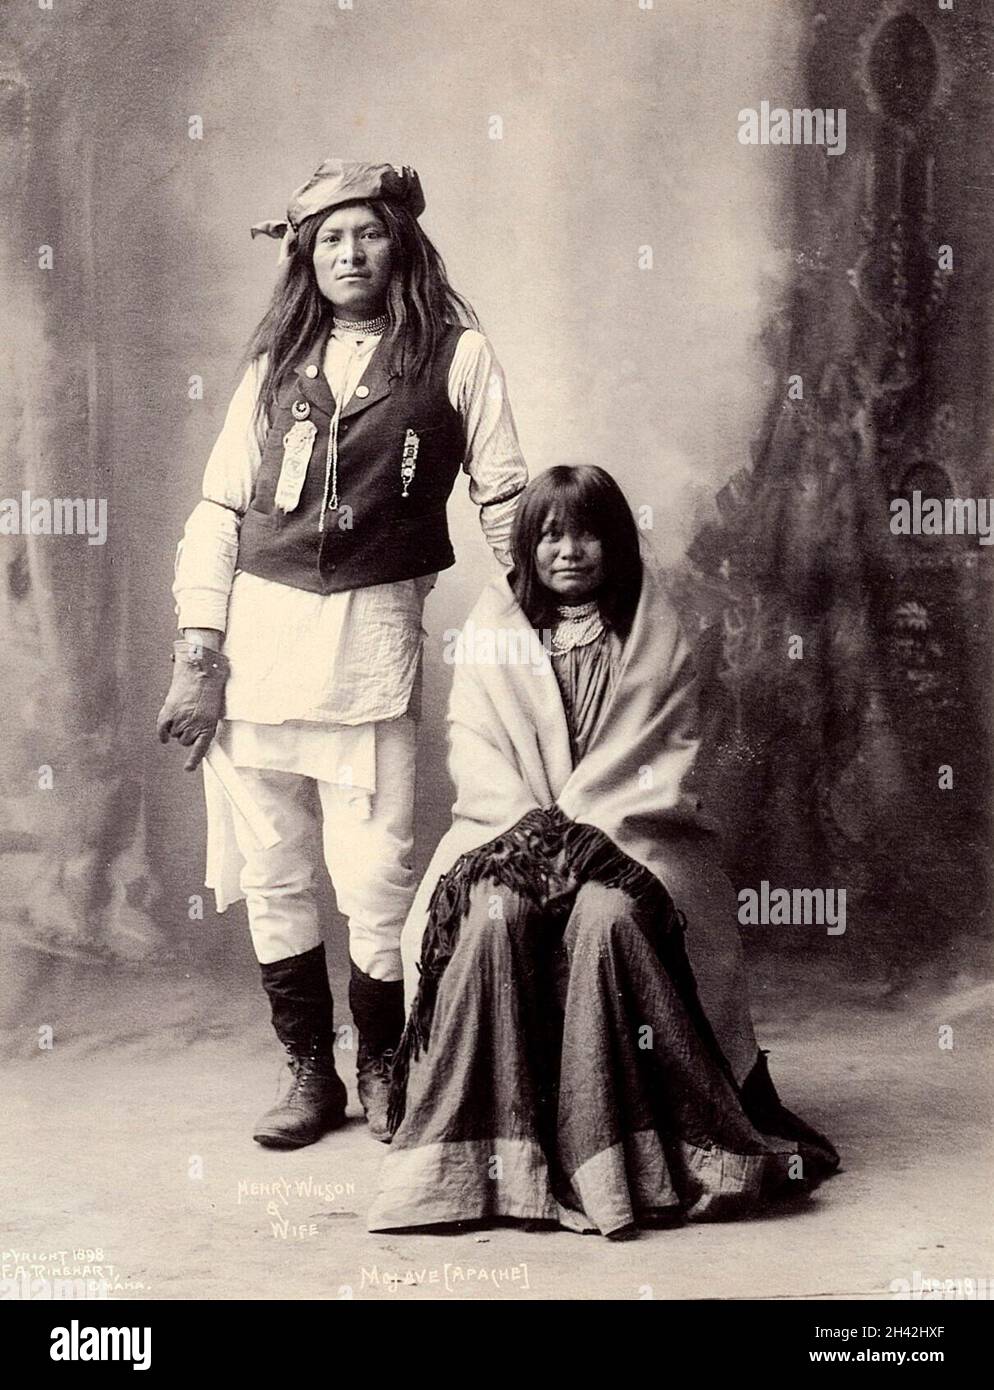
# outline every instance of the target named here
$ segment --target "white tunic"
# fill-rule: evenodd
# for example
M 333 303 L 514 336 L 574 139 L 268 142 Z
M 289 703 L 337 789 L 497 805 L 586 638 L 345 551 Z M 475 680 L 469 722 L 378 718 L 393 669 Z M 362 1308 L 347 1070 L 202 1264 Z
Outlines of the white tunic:
M 262 454 L 253 419 L 266 360 L 251 364 L 235 393 L 205 471 L 202 498 L 188 520 L 177 552 L 174 591 L 179 627 L 223 630 L 232 672 L 226 690 L 226 715 L 216 738 L 237 766 L 276 768 L 339 784 L 358 815 L 369 816 L 369 799 L 375 791 L 376 724 L 407 713 L 421 659 L 423 603 L 436 575 L 324 595 L 267 580 L 237 569 L 238 530 L 252 497 Z M 467 445 L 462 467 L 469 477 L 470 497 L 480 508 L 482 530 L 500 563 L 510 564 L 509 538 L 518 496 L 528 480 L 500 366 L 486 337 L 468 329 L 459 338 L 447 380 L 449 400 L 463 420 Z M 336 329 L 329 335 L 323 367 L 332 393 L 343 406 L 352 396 L 380 338 Z M 208 884 L 219 889 L 219 910 L 236 896 L 229 811 L 212 777 L 205 775 L 208 798 Z

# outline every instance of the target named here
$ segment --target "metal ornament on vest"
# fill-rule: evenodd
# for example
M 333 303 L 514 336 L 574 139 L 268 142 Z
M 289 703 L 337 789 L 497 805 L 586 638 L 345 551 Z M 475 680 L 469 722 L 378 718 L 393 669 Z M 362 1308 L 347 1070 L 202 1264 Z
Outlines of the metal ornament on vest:
M 238 567 L 264 578 L 322 594 L 412 578 L 445 569 L 454 563 L 445 507 L 466 454 L 464 424 L 448 397 L 448 375 L 463 326 L 449 325 L 425 375 L 417 382 L 395 371 L 381 339 L 351 397 L 339 410 L 322 368 L 327 336 L 326 331 L 279 395 L 267 435 L 252 500 L 240 527 Z

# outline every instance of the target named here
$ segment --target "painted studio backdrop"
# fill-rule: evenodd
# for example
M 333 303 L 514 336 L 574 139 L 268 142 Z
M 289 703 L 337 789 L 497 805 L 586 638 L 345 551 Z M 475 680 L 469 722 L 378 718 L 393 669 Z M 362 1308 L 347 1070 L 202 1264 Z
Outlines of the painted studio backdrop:
M 153 734 L 170 675 L 172 556 L 276 270 L 274 243 L 249 238 L 250 223 L 282 215 L 288 193 L 327 155 L 414 164 L 427 191 L 425 225 L 502 359 L 529 469 L 590 460 L 612 470 L 639 512 L 646 541 L 667 565 L 712 670 L 710 803 L 723 824 L 734 882 L 848 887 L 847 936 L 757 932 L 749 947 L 799 954 L 814 972 L 874 970 L 890 981 L 923 962 L 949 963 L 982 931 L 987 904 L 990 551 L 973 536 L 893 536 L 888 508 L 894 498 L 990 495 L 990 249 L 992 237 L 990 13 L 978 6 L 843 0 L 701 4 L 699 0 L 546 0 L 540 5 L 459 0 L 276 0 L 7 3 L 0 17 L 0 273 L 7 328 L 0 338 L 0 496 L 105 500 L 106 536 L 21 535 L 0 534 L 2 766 L 0 841 L 4 955 L 17 966 L 3 1007 L 16 1025 L 33 979 L 54 968 L 91 982 L 112 962 L 226 976 L 251 965 L 242 906 L 217 919 L 203 887 L 202 785 Z M 429 599 L 418 823 L 421 865 L 447 822 L 444 632 L 458 625 L 493 567 L 463 482 L 450 505 L 459 562 Z M 740 112 L 762 104 L 847 110 L 846 149 L 742 142 Z

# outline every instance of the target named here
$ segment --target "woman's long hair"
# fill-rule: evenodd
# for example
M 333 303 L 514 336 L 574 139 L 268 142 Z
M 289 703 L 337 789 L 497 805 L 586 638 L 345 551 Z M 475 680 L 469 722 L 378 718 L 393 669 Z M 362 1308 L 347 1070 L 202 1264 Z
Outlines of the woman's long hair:
M 388 329 L 384 344 L 397 371 L 417 379 L 426 371 L 446 327 L 455 321 L 476 328 L 479 322 L 470 304 L 450 286 L 442 257 L 408 210 L 384 200 L 359 200 L 381 217 L 390 238 L 393 268 L 387 294 Z M 326 327 L 333 314 L 332 305 L 318 289 L 312 258 L 319 230 L 332 209 L 326 209 L 304 220 L 298 230 L 296 243 L 276 285 L 268 309 L 253 334 L 246 355 L 249 362 L 267 354 L 266 370 L 256 407 L 256 428 L 261 437 L 278 395 L 297 366 Z
M 617 482 L 603 469 L 594 465 L 559 465 L 545 471 L 527 486 L 517 506 L 511 540 L 513 568 L 508 578 L 520 606 L 534 628 L 541 631 L 556 625 L 558 605 L 564 600 L 544 587 L 537 573 L 535 554 L 547 520 L 551 516 L 560 528 L 589 533 L 602 543 L 604 578 L 596 596 L 603 621 L 624 641 L 630 631 L 641 591 L 642 567 L 638 532 L 632 512 Z

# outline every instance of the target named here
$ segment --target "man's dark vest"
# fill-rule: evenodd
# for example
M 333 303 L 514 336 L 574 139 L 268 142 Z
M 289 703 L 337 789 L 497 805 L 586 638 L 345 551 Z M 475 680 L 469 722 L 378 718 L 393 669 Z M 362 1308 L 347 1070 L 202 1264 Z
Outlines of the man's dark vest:
M 292 379 L 280 392 L 263 451 L 252 500 L 240 526 L 238 568 L 277 582 L 323 594 L 412 578 L 442 570 L 455 562 L 447 527 L 446 504 L 464 458 L 466 445 L 463 423 L 448 397 L 448 375 L 462 326 L 447 327 L 427 371 L 417 383 L 393 370 L 382 340 L 371 356 L 357 389 L 341 411 L 338 434 L 338 508 L 326 507 L 323 531 L 320 524 L 325 489 L 329 431 L 336 404 L 322 369 L 327 334 L 323 333 Z M 317 427 L 298 503 L 288 512 L 274 505 L 289 430 L 303 420 Z

